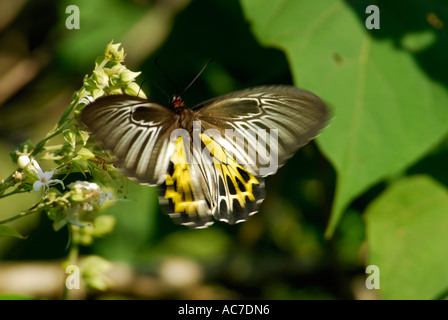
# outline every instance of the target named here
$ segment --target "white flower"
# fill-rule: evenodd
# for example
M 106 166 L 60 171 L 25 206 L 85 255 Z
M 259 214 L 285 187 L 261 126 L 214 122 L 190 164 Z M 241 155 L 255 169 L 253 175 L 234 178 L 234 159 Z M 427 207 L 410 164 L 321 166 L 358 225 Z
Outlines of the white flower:
M 31 173 L 38 179 L 34 182 L 33 187 L 34 191 L 37 192 L 43 188 L 44 188 L 44 191 L 47 191 L 51 185 L 57 184 L 61 184 L 64 189 L 64 185 L 62 181 L 58 179 L 51 179 L 56 171 L 56 169 L 51 171 L 43 171 L 37 161 L 33 159 L 31 159 L 27 156 L 20 156 L 18 159 L 18 163 L 19 167 Z
M 113 194 L 110 192 L 101 190 L 98 184 L 85 181 L 77 181 L 70 184 L 69 188 L 73 190 L 74 192 L 72 199 L 79 202 L 83 202 L 82 208 L 86 211 L 93 211 L 94 207 L 98 207 L 102 206 L 105 201 L 113 199 Z
M 58 183 L 62 185 L 64 189 L 64 185 L 62 181 L 58 179 L 51 179 L 54 174 L 57 171 L 55 170 L 43 172 L 40 168 L 38 168 L 38 172 L 39 180 L 35 181 L 33 185 L 34 192 L 38 192 L 43 186 L 45 192 L 49 189 L 50 185 L 53 185 Z

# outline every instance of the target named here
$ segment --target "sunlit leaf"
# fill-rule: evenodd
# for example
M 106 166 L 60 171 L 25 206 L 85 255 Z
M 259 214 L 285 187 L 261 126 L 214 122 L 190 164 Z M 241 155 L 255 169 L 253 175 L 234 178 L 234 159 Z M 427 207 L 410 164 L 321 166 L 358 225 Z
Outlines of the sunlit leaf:
M 421 157 L 443 138 L 448 128 L 448 90 L 427 73 L 431 71 L 443 77 L 443 70 L 447 71 L 446 64 L 438 65 L 439 71 L 424 70 L 421 64 L 427 65 L 440 59 L 441 44 L 446 47 L 446 43 L 439 44 L 438 50 L 431 50 L 436 46 L 434 42 L 438 31 L 428 23 L 424 24 L 425 33 L 412 31 L 422 24 L 416 25 L 415 19 L 407 19 L 408 15 L 424 20 L 424 13 L 431 9 L 422 2 L 396 2 L 377 1 L 381 14 L 381 30 L 367 30 L 365 26 L 365 10 L 371 1 L 329 1 L 325 0 L 307 1 L 287 0 L 283 1 L 257 0 L 241 0 L 244 10 L 258 39 L 264 44 L 281 48 L 285 51 L 289 59 L 296 84 L 321 96 L 334 110 L 334 118 L 329 126 L 318 139 L 318 143 L 337 171 L 337 185 L 331 216 L 326 235 L 332 235 L 343 213 L 351 202 L 370 187 L 390 175 L 404 169 Z M 414 53 L 417 49 L 424 54 L 420 65 Z M 403 45 L 397 44 L 403 36 Z M 401 10 L 406 6 L 406 16 Z
M 389 299 L 427 299 L 442 298 L 448 289 L 448 256 L 446 252 L 448 241 L 448 217 L 447 213 L 448 203 L 448 192 L 446 188 L 428 177 L 423 175 L 405 178 L 395 183 L 370 205 L 366 213 L 366 222 L 369 258 L 369 264 L 378 266 L 380 273 L 380 289 L 384 298 Z

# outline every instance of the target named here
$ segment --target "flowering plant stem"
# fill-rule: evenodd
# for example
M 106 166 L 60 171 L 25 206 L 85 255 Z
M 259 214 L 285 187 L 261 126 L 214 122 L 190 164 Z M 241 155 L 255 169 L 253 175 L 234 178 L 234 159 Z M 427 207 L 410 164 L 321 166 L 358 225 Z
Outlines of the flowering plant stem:
M 70 104 L 63 113 L 59 121 L 42 140 L 35 144 L 30 141 L 23 143 L 20 148 L 10 154 L 13 161 L 19 167 L 5 179 L 0 181 L 0 199 L 23 193 L 32 193 L 40 199 L 31 207 L 13 216 L 0 221 L 0 236 L 11 236 L 26 239 L 10 227 L 3 225 L 34 213 L 45 213 L 53 223 L 53 229 L 57 231 L 64 227 L 68 228 L 70 237 L 67 261 L 68 265 L 77 265 L 79 257 L 79 245 L 90 246 L 96 237 L 100 237 L 112 231 L 115 223 L 114 217 L 99 213 L 104 202 L 114 199 L 113 191 L 122 186 L 124 178 L 114 166 L 108 154 L 88 143 L 89 135 L 78 121 L 78 117 L 84 106 L 99 97 L 112 94 L 125 94 L 146 97 L 134 80 L 141 72 L 131 72 L 123 63 L 125 56 L 123 48 L 118 44 L 110 43 L 106 48 L 104 56 L 96 58 L 94 70 L 91 75 L 86 75 L 83 80 L 83 85 L 74 95 Z M 103 291 L 108 284 L 96 270 L 106 270 L 107 262 L 97 257 L 86 263 L 81 274 L 85 277 L 84 282 L 88 287 Z M 69 299 L 73 297 L 73 291 L 65 287 L 64 298 Z M 65 142 L 54 144 L 48 143 L 55 137 L 62 137 Z M 53 168 L 47 171 L 40 167 L 44 162 Z M 84 182 L 78 180 L 80 176 L 85 178 Z

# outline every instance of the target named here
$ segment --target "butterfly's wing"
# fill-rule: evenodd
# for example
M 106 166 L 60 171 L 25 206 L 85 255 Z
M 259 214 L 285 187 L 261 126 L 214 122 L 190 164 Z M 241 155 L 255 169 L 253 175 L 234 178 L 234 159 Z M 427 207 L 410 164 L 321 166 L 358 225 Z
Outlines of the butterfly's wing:
M 162 186 L 160 200 L 169 214 L 177 223 L 185 225 L 191 228 L 204 228 L 213 224 L 213 218 L 232 224 L 247 220 L 249 216 L 257 212 L 258 205 L 264 200 L 264 183 L 263 178 L 254 176 L 243 167 L 227 152 L 226 148 L 205 133 L 198 133 L 199 145 L 187 143 L 185 137 L 179 137 L 176 142 L 175 150 L 172 157 L 166 180 Z M 192 161 L 187 161 L 186 156 L 188 146 L 195 149 L 192 153 Z
M 143 184 L 154 185 L 160 185 L 159 200 L 164 209 L 176 223 L 186 225 L 192 228 L 200 228 L 210 226 L 213 222 L 212 207 L 214 206 L 211 194 L 216 188 L 214 184 L 215 180 L 207 166 L 200 165 L 200 161 L 187 161 L 187 155 L 191 146 L 191 138 L 189 133 L 179 127 L 179 116 L 170 109 L 158 103 L 136 97 L 123 95 L 113 95 L 98 99 L 84 108 L 81 114 L 81 121 L 92 133 L 103 149 L 108 150 L 119 160 L 119 167 L 130 177 Z M 179 131 L 184 134 L 180 136 L 173 134 Z
M 258 211 L 259 204 L 263 201 L 265 196 L 264 185 L 264 179 L 261 177 L 256 177 L 238 163 L 234 156 L 229 153 L 226 141 L 210 136 L 206 133 L 201 133 L 200 136 L 202 146 L 201 161 L 204 171 L 209 172 L 215 186 L 211 193 L 211 212 L 216 219 L 222 221 L 232 224 L 238 223 L 246 220 Z
M 320 98 L 309 92 L 290 86 L 262 86 L 244 90 L 210 100 L 196 107 L 197 113 L 197 119 L 201 121 L 202 130 L 201 139 L 207 146 L 213 159 L 215 168 L 214 172 L 218 187 L 217 206 L 213 209 L 214 218 L 232 223 L 246 220 L 251 215 L 258 211 L 258 207 L 264 198 L 264 182 L 262 177 L 273 173 L 302 146 L 315 137 L 324 127 L 328 120 L 328 113 L 325 105 Z M 277 134 L 269 134 L 271 129 L 276 129 Z M 256 152 L 248 151 L 256 145 Z M 263 129 L 267 135 L 259 134 Z M 272 135 L 277 136 L 277 139 L 271 139 Z M 233 140 L 228 134 L 233 133 Z
M 200 153 L 194 152 L 189 154 L 195 158 L 186 160 L 192 146 L 190 136 L 184 136 L 176 137 L 175 149 L 171 158 L 166 178 L 160 189 L 159 201 L 163 205 L 164 209 L 176 223 L 185 225 L 192 229 L 205 228 L 213 224 L 213 217 L 212 212 L 215 205 L 215 198 L 214 194 L 217 189 L 212 169 L 209 163 L 202 163 L 200 157 Z
M 219 131 L 224 143 L 228 143 L 227 150 L 232 152 L 243 166 L 256 176 L 264 176 L 272 174 L 281 166 L 301 147 L 317 136 L 320 131 L 327 125 L 329 114 L 323 101 L 315 95 L 307 91 L 292 86 L 279 85 L 275 86 L 261 86 L 235 92 L 203 103 L 196 107 L 198 118 L 203 123 L 203 129 L 214 129 Z M 232 140 L 228 138 L 227 130 L 231 130 L 236 138 Z
M 120 166 L 127 175 L 141 183 L 151 185 L 159 185 L 164 182 L 170 161 L 175 148 L 175 141 L 170 141 L 170 134 L 178 125 L 178 115 L 168 108 L 153 101 L 131 96 L 119 95 L 111 95 L 96 100 L 84 108 L 81 114 L 81 121 L 91 132 L 104 149 L 108 150 L 119 159 Z

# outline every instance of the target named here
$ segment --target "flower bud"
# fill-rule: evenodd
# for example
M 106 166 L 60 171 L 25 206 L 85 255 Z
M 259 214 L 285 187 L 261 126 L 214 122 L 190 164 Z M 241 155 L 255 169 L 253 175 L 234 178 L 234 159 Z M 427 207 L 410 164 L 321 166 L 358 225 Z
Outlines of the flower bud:
M 93 72 L 93 76 L 94 80 L 99 87 L 102 88 L 107 87 L 109 84 L 109 78 L 107 74 L 101 69 L 97 70 L 94 70 Z
M 28 156 L 22 155 L 23 156 L 19 156 L 18 161 L 18 165 L 21 169 L 25 169 L 30 165 L 31 161 L 31 160 Z
M 137 96 L 145 99 L 147 98 L 145 94 L 141 88 L 137 83 L 133 82 L 132 82 L 126 86 L 124 90 L 125 94 L 133 96 Z
M 125 57 L 124 50 L 122 47 L 120 51 L 119 48 L 121 45 L 120 43 L 116 44 L 112 44 L 112 41 L 106 48 L 105 53 L 105 57 L 111 61 L 114 62 L 119 62 L 123 61 Z
M 15 171 L 15 173 L 13 175 L 14 180 L 17 182 L 19 182 L 25 179 L 25 177 L 23 173 L 21 172 Z
M 141 73 L 142 72 L 133 72 L 127 69 L 125 69 L 119 74 L 120 78 L 120 80 L 124 83 L 129 83 L 135 80 Z

